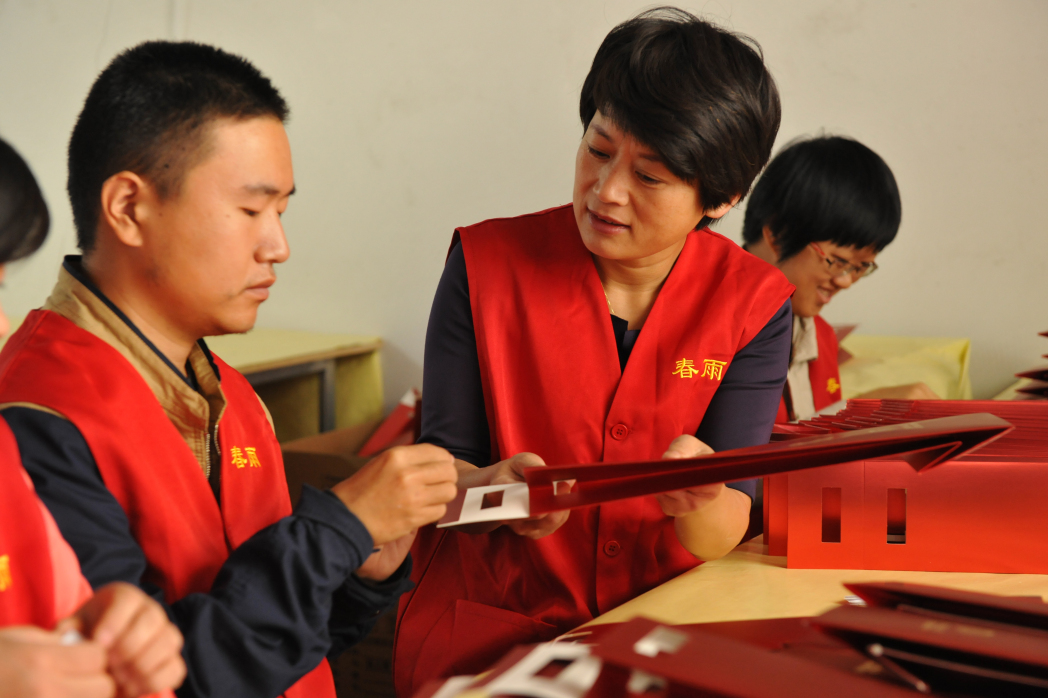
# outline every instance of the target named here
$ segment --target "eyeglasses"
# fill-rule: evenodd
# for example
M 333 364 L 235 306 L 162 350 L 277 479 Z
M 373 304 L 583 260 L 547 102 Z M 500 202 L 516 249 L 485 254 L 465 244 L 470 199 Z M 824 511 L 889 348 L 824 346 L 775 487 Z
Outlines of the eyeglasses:
M 814 249 L 826 264 L 829 272 L 834 277 L 846 274 L 850 275 L 853 279 L 860 279 L 870 275 L 876 271 L 878 267 L 875 262 L 865 262 L 857 265 L 839 257 L 828 255 L 815 243 L 808 243 Z

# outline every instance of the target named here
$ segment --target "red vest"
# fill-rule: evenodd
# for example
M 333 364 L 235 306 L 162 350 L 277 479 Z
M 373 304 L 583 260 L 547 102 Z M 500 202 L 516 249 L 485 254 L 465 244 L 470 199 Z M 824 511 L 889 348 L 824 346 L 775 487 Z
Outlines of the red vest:
M 34 625 L 48 629 L 53 628 L 58 619 L 55 607 L 54 581 L 47 533 L 43 516 L 35 493 L 25 480 L 17 444 L 6 422 L 0 417 L 0 627 L 12 625 Z
M 808 364 L 809 378 L 811 385 L 815 410 L 821 410 L 841 400 L 842 396 L 839 369 L 837 360 L 839 349 L 836 333 L 832 326 L 819 316 L 814 316 L 814 323 L 816 330 L 818 356 Z M 777 423 L 786 423 L 790 421 L 785 399 L 782 399 L 776 420 Z
M 777 270 L 708 229 L 690 234 L 642 329 L 624 372 L 620 372 L 616 341 L 596 268 L 579 235 L 571 205 L 517 218 L 494 220 L 460 229 L 494 462 L 523 451 L 535 452 L 549 464 L 658 459 L 676 436 L 695 433 L 732 357 L 762 329 L 794 289 Z M 414 549 L 416 590 L 402 598 L 393 663 L 399 696 L 411 695 L 426 679 L 449 673 L 471 673 L 484 668 L 514 644 L 548 640 L 695 566 L 698 561 L 677 542 L 672 519 L 664 515 L 653 496 L 576 510 L 558 531 L 537 541 L 521 537 L 504 527 L 484 536 L 427 528 L 420 530 Z
M 6 422 L 0 416 L 0 627 L 19 625 L 32 625 L 51 630 L 58 621 L 69 615 L 91 597 L 91 588 L 75 566 L 59 579 L 52 563 L 52 541 L 41 505 L 22 467 L 16 441 Z M 175 698 L 171 690 L 152 694 L 156 698 Z M 52 530 L 57 534 L 55 524 L 51 521 Z M 59 594 L 58 586 L 64 587 Z M 68 606 L 61 607 L 63 600 Z M 67 555 L 74 556 L 70 549 Z
M 195 457 L 140 374 L 116 349 L 63 317 L 48 311 L 33 311 L 0 353 L 0 402 L 27 402 L 54 409 L 71 421 L 85 438 L 105 483 L 127 514 L 132 533 L 147 557 L 148 568 L 144 578 L 162 588 L 169 604 L 191 593 L 206 593 L 230 552 L 256 532 L 292 513 L 279 445 L 248 380 L 216 357 L 227 404 L 217 430 L 221 455 L 221 508 Z M 286 692 L 289 697 L 335 696 L 333 678 L 326 660 Z

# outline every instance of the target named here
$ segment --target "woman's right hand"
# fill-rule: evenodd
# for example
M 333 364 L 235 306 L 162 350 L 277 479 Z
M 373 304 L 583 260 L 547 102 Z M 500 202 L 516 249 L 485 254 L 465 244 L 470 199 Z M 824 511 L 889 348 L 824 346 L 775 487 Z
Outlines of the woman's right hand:
M 459 471 L 459 488 L 493 485 L 525 483 L 523 472 L 526 467 L 546 466 L 545 462 L 535 453 L 523 452 L 484 468 L 478 468 L 464 461 L 455 461 Z M 470 524 L 457 529 L 470 533 L 487 533 L 504 524 L 519 535 L 534 539 L 541 538 L 554 532 L 567 521 L 571 511 L 560 511 L 529 518 L 490 523 Z

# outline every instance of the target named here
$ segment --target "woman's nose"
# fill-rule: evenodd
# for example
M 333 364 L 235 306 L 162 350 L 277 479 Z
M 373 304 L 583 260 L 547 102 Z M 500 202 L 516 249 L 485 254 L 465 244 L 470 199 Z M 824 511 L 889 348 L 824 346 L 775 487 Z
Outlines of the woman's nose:
M 604 166 L 597 184 L 597 194 L 602 202 L 625 205 L 629 200 L 627 179 L 625 169 L 613 160 Z

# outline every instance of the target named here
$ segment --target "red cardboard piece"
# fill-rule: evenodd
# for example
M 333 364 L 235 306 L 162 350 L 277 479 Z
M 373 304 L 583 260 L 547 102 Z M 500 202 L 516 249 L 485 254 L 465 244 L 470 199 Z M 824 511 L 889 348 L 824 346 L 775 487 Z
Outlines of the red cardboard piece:
M 415 427 L 417 407 L 421 397 L 419 391 L 413 388 L 406 393 L 397 405 L 360 449 L 357 455 L 361 457 L 369 457 L 383 450 L 396 446 L 413 444 L 416 440 Z
M 681 695 L 744 698 L 818 698 L 824 696 L 848 696 L 852 698 L 883 698 L 913 696 L 910 690 L 859 676 L 822 664 L 767 650 L 758 646 L 701 630 L 699 626 L 663 626 L 651 620 L 639 618 L 626 623 L 603 638 L 591 651 L 605 663 L 597 688 L 604 688 L 598 695 L 622 696 L 640 692 L 640 680 L 647 677 L 656 688 L 662 679 L 667 696 Z
M 878 569 L 1048 574 L 1048 513 L 1043 494 L 1048 486 L 1048 403 L 1041 401 L 928 401 L 854 400 L 839 414 L 807 421 L 779 437 L 792 439 L 805 432 L 845 433 L 867 423 L 898 424 L 950 414 L 991 411 L 1015 425 L 1015 430 L 975 451 L 954 455 L 946 464 L 920 475 L 914 472 L 913 463 L 943 455 L 933 451 L 908 455 L 905 459 L 864 459 L 841 465 L 788 473 L 765 490 L 769 553 L 786 555 L 789 568 Z M 825 533 L 840 530 L 839 538 Z
M 598 463 L 525 468 L 524 473 L 525 484 L 478 487 L 462 490 L 438 525 L 442 527 L 482 521 L 506 520 L 605 503 L 640 496 L 659 494 L 698 486 L 745 479 L 853 461 L 919 452 L 910 458 L 911 470 L 926 471 L 946 459 L 987 444 L 1011 430 L 1009 423 L 991 414 L 966 414 L 902 424 L 893 424 L 814 435 L 692 458 L 622 463 Z M 574 483 L 568 492 L 567 482 Z

